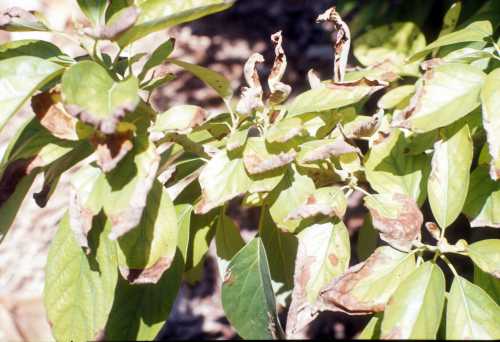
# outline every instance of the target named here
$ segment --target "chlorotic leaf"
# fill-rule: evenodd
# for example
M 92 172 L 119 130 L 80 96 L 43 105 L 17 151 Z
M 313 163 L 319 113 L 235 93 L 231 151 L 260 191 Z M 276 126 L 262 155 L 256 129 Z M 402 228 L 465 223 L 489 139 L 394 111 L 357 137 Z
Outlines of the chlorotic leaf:
M 329 187 L 317 188 L 314 193 L 310 195 L 304 203 L 288 215 L 289 220 L 305 219 L 316 216 L 325 216 L 343 218 L 347 208 L 347 199 L 342 189 L 337 186 L 333 186 Z
M 468 254 L 475 264 L 485 272 L 489 273 L 495 277 L 500 279 L 500 239 L 485 239 L 468 245 L 467 250 Z
M 294 160 L 296 153 L 294 149 L 283 149 L 279 148 L 273 149 L 273 147 L 268 145 L 264 139 L 260 137 L 250 137 L 247 141 L 243 154 L 243 162 L 248 173 L 252 175 L 267 172 L 289 164 Z
M 500 129 L 500 69 L 496 69 L 487 76 L 483 87 L 481 93 L 483 120 L 483 125 L 487 133 L 488 144 L 491 157 L 490 174 L 493 180 L 500 180 L 500 140 L 498 136 Z

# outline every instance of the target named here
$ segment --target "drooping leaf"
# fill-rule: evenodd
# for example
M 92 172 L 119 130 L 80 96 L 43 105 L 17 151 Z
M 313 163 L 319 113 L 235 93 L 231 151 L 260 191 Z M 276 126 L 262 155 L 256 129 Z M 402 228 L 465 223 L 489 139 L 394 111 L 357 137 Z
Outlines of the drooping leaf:
M 12 7 L 0 12 L 0 30 L 3 30 L 15 32 L 20 31 L 20 32 L 27 31 L 49 31 L 49 28 L 37 17 L 37 13 L 34 12 L 32 13 L 18 7 Z
M 500 141 L 498 133 L 500 129 L 500 69 L 496 69 L 487 76 L 481 92 L 481 96 L 483 120 L 483 125 L 487 133 L 489 151 L 492 158 L 490 166 L 490 176 L 495 180 L 500 180 Z
M 343 222 L 339 220 L 333 221 L 323 221 L 306 228 L 298 234 L 299 244 L 295 266 L 293 294 L 287 320 L 287 337 L 291 338 L 308 324 L 314 317 L 317 310 L 315 306 L 320 291 L 335 278 L 343 274 L 348 268 L 350 256 L 350 244 L 348 231 Z
M 405 150 L 409 145 L 408 141 L 404 138 L 402 131 L 395 129 L 390 132 L 388 136 L 374 142 L 369 152 L 365 158 L 365 167 L 366 177 L 371 186 L 379 193 L 396 193 L 405 194 L 417 201 L 418 204 L 422 204 L 426 197 L 426 182 L 429 172 L 429 157 L 423 154 L 415 155 L 405 155 Z
M 346 273 L 336 278 L 320 292 L 321 301 L 324 309 L 338 311 L 343 311 L 353 314 L 363 314 L 384 311 L 387 303 L 400 284 L 415 268 L 415 260 L 413 254 L 402 253 L 389 246 L 384 246 L 376 249 L 375 251 L 367 260 L 348 269 Z
M 178 230 L 175 210 L 170 198 L 166 190 L 160 182 L 156 181 L 153 185 L 147 197 L 147 205 L 142 212 L 142 216 L 138 225 L 118 239 L 118 258 L 120 270 L 123 276 L 130 282 L 135 284 L 140 283 L 157 283 L 165 271 L 171 266 L 175 256 L 177 244 L 177 238 Z
M 68 69 L 64 74 L 62 78 L 62 93 L 65 106 L 68 112 L 72 115 L 79 118 L 84 122 L 91 124 L 105 133 L 109 134 L 114 133 L 119 120 L 124 117 L 126 113 L 134 110 L 139 103 L 138 89 L 138 80 L 133 76 L 118 82 L 114 81 L 104 68 L 95 62 L 89 61 L 83 61 L 75 64 Z
M 138 78 L 142 80 L 146 77 L 147 73 L 152 69 L 166 61 L 166 60 L 172 52 L 174 48 L 175 43 L 175 39 L 171 38 L 165 42 L 155 49 L 143 67 L 141 72 Z
M 247 141 L 243 154 L 243 161 L 246 169 L 250 175 L 258 174 L 270 171 L 289 164 L 294 160 L 296 153 L 294 149 L 273 148 L 273 146 L 269 146 L 262 137 L 250 137 Z
M 480 42 L 493 33 L 493 30 L 491 22 L 487 20 L 473 22 L 462 29 L 443 35 L 412 56 L 409 61 L 412 62 L 420 59 L 428 54 L 433 49 L 449 45 L 467 42 Z
M 297 96 L 288 108 L 288 115 L 291 117 L 303 114 L 319 112 L 348 106 L 358 102 L 376 91 L 381 89 L 387 85 L 386 83 L 363 78 L 358 81 L 338 83 L 322 83 L 322 86 L 305 92 Z
M 432 160 L 432 167 L 427 186 L 429 201 L 434 216 L 440 228 L 444 229 L 454 222 L 461 212 L 465 202 L 469 185 L 470 171 L 473 155 L 473 144 L 469 130 L 469 126 L 466 124 L 456 129 L 449 129 L 441 134 L 442 138 L 434 146 L 434 152 Z
M 444 275 L 440 268 L 435 263 L 427 262 L 414 270 L 406 279 L 402 281 L 390 300 L 384 313 L 381 329 L 381 339 L 435 339 L 440 323 L 444 306 L 445 296 L 445 280 Z
M 271 35 L 271 40 L 275 47 L 275 58 L 270 74 L 268 78 L 268 84 L 270 92 L 268 100 L 271 105 L 277 105 L 283 103 L 287 99 L 290 94 L 292 90 L 291 86 L 282 82 L 282 79 L 286 70 L 287 64 L 287 60 L 286 55 L 282 46 L 283 39 L 282 36 L 282 31 L 279 31 Z
M 7 59 L 0 60 L 0 73 L 1 77 L 0 88 L 0 130 L 8 119 L 20 109 L 20 108 L 34 92 L 58 76 L 63 70 L 61 66 L 37 57 L 27 56 L 20 56 Z
M 479 340 L 500 339 L 500 327 L 498 323 L 498 317 L 500 317 L 500 306 L 483 290 L 479 287 L 471 283 L 463 277 L 455 276 L 450 291 L 448 298 L 446 321 L 446 338 L 452 340 L 465 340 L 472 339 Z
M 246 339 L 282 339 L 284 335 L 277 316 L 275 300 L 271 283 L 270 273 L 265 249 L 260 238 L 254 238 L 233 257 L 227 268 L 222 287 L 222 304 L 227 317 L 240 336 Z
M 298 172 L 295 166 L 289 166 L 284 176 L 280 182 L 270 195 L 269 201 L 270 205 L 270 213 L 274 221 L 280 229 L 293 233 L 298 227 L 300 223 L 300 220 L 291 220 L 287 218 L 289 214 L 300 207 L 315 190 L 315 185 L 311 178 Z
M 456 63 L 451 63 L 438 66 L 427 71 L 417 85 L 415 94 L 411 100 L 409 106 L 395 116 L 393 125 L 407 128 L 415 132 L 421 133 L 428 132 L 434 129 L 448 125 L 456 121 L 472 111 L 479 106 L 480 102 L 479 96 L 485 75 L 482 71 L 471 65 Z
M 500 205 L 500 183 L 492 180 L 488 173 L 488 167 L 485 165 L 480 165 L 471 173 L 469 189 L 463 211 L 470 220 L 471 227 L 480 227 L 485 226 L 497 228 L 500 228 Z
M 489 273 L 497 278 L 500 278 L 500 239 L 485 239 L 468 245 L 467 250 L 468 254 L 475 264 L 485 272 Z
M 378 194 L 364 197 L 365 205 L 371 213 L 373 225 L 380 233 L 381 239 L 387 242 L 397 249 L 406 251 L 410 250 L 414 241 L 420 238 L 421 234 L 421 227 L 423 223 L 423 215 L 416 203 L 413 199 L 403 194 L 396 193 L 392 194 Z
M 233 158 L 229 157 L 226 151 L 220 151 L 206 164 L 200 175 L 199 180 L 202 191 L 202 198 L 195 208 L 195 213 L 206 213 L 212 209 L 239 195 L 243 194 L 250 188 L 251 180 L 245 170 L 243 159 L 237 157 Z
M 77 0 L 78 4 L 80 8 L 83 12 L 91 21 L 94 26 L 103 25 L 105 21 L 105 13 L 109 3 L 109 1 L 105 0 Z
M 140 11 L 140 15 L 135 25 L 122 36 L 118 42 L 122 48 L 137 40 L 151 33 L 169 28 L 170 27 L 195 20 L 207 15 L 227 9 L 234 3 L 234 0 L 196 0 L 179 2 L 172 0 L 144 0 L 136 3 Z
M 173 132 L 181 134 L 187 134 L 197 127 L 201 125 L 207 120 L 209 113 L 201 107 L 190 105 L 178 105 L 180 106 L 175 106 L 163 113 L 158 114 L 156 121 L 150 129 L 151 132 L 159 132 L 166 133 Z
M 71 228 L 67 214 L 61 222 L 55 237 L 50 247 L 45 276 L 44 301 L 54 337 L 59 340 L 83 341 L 96 339 L 101 336 L 113 304 L 114 293 L 118 276 L 117 269 L 115 244 L 107 238 L 110 228 L 109 222 L 102 216 L 95 219 L 93 228 L 89 237 L 89 243 L 92 253 L 87 256 L 76 240 Z
M 347 208 L 347 199 L 342 189 L 337 186 L 331 186 L 316 189 L 313 194 L 308 197 L 306 201 L 295 210 L 289 213 L 288 218 L 289 220 L 306 219 L 312 217 L 321 215 L 323 216 L 343 218 Z

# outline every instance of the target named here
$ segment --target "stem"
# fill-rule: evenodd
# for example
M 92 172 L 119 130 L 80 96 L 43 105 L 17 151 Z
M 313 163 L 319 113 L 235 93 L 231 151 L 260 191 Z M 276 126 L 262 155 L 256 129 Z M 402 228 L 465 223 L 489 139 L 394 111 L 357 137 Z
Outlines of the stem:
M 237 116 L 232 109 L 227 99 L 223 99 L 223 101 L 230 114 L 232 123 L 231 128 L 231 133 L 235 131 L 238 125 L 238 120 Z
M 440 255 L 440 257 L 447 265 L 450 269 L 454 276 L 458 277 L 459 275 L 458 273 L 448 258 L 444 255 Z

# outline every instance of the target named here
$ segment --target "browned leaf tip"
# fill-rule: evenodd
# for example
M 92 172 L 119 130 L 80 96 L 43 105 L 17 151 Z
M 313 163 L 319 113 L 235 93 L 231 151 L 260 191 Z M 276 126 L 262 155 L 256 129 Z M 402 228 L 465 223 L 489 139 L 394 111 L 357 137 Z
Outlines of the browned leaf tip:
M 99 39 L 114 40 L 118 39 L 118 38 L 135 24 L 139 16 L 139 10 L 136 6 L 131 6 L 123 10 L 122 10 L 119 17 L 113 20 L 113 22 L 105 26 L 97 27 L 94 29 L 87 29 L 85 33 L 95 38 Z
M 440 229 L 438 225 L 436 223 L 432 222 L 427 222 L 426 221 L 425 226 L 427 230 L 435 240 L 440 240 Z
M 410 251 L 413 241 L 420 238 L 421 234 L 421 227 L 423 223 L 423 215 L 415 201 L 411 198 L 403 194 L 395 193 L 393 196 L 394 203 L 399 205 L 397 218 L 388 217 L 384 212 L 380 212 L 377 207 L 368 207 L 371 214 L 374 227 L 379 231 L 381 239 L 387 242 L 397 249 L 405 251 Z
M 156 284 L 160 279 L 166 270 L 171 266 L 172 262 L 172 258 L 166 257 L 162 257 L 152 266 L 148 268 L 142 269 L 131 269 L 124 267 L 120 267 L 120 272 L 125 279 L 131 284 Z
M 348 133 L 346 134 L 348 138 L 352 139 L 367 138 L 371 137 L 377 131 L 381 124 L 383 115 L 385 113 L 381 110 L 378 112 L 368 120 L 364 121 L 356 122 L 351 127 Z
M 91 141 L 96 148 L 97 163 L 104 172 L 108 172 L 114 169 L 122 159 L 126 156 L 128 152 L 132 150 L 133 146 L 131 139 L 132 139 L 132 132 L 128 131 L 123 133 L 117 133 L 108 135 L 100 136 L 95 135 Z
M 266 155 L 264 159 L 259 155 L 253 151 L 245 152 L 243 156 L 243 160 L 245 167 L 250 174 L 255 174 L 262 173 L 276 169 L 290 163 L 295 159 L 296 155 L 296 150 L 291 150 L 287 152 L 280 152 L 279 154 L 271 155 Z
M 62 139 L 71 140 L 78 140 L 78 136 L 76 130 L 77 120 L 66 112 L 62 103 L 58 101 L 61 95 L 58 90 L 53 89 L 51 92 L 43 92 L 32 97 L 31 104 L 33 111 L 41 124 L 55 136 Z
M 303 162 L 308 163 L 327 159 L 334 156 L 339 156 L 343 154 L 351 153 L 355 152 L 356 153 L 360 152 L 358 148 L 351 145 L 346 142 L 342 138 L 338 138 L 331 142 L 318 147 L 306 153 L 302 159 Z
M 263 100 L 263 91 L 256 65 L 258 63 L 264 63 L 264 57 L 258 53 L 253 53 L 244 65 L 244 74 L 248 87 L 243 87 L 241 98 L 237 105 L 237 112 L 243 115 L 249 115 L 256 110 L 262 109 L 264 107 Z
M 288 85 L 281 82 L 287 67 L 287 61 L 285 53 L 282 46 L 282 42 L 283 40 L 281 31 L 278 31 L 271 36 L 271 40 L 275 46 L 275 58 L 273 66 L 270 75 L 268 79 L 268 83 L 270 91 L 269 102 L 272 104 L 279 104 L 283 102 L 287 99 L 291 92 L 291 87 Z

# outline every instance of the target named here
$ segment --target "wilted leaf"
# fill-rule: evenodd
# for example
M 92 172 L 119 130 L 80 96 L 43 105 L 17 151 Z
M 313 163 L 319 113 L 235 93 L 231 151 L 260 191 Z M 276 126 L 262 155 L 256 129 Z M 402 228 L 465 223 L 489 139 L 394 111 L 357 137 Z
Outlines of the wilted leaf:
M 70 226 L 67 214 L 61 222 L 58 230 L 50 246 L 45 275 L 44 301 L 47 314 L 55 339 L 81 341 L 97 339 L 98 335 L 102 333 L 112 307 L 116 283 L 118 278 L 115 245 L 106 237 L 110 229 L 110 225 L 102 215 L 94 220 L 94 226 L 89 237 L 89 243 L 92 253 L 87 255 L 77 242 Z
M 145 78 L 149 70 L 150 70 L 166 61 L 172 52 L 174 48 L 175 42 L 175 38 L 170 38 L 165 42 L 155 49 L 143 67 L 141 72 L 138 78 L 142 80 Z
M 13 32 L 20 31 L 49 31 L 46 25 L 35 15 L 21 8 L 17 7 L 12 7 L 5 10 L 0 13 L 0 30 L 13 31 Z
M 179 105 L 171 108 L 165 112 L 158 115 L 154 124 L 150 129 L 153 132 L 161 132 L 165 133 L 174 132 L 181 134 L 187 134 L 197 127 L 201 125 L 207 120 L 209 113 L 201 107 L 190 105 Z
M 470 134 L 468 125 L 464 124 L 463 126 L 445 130 L 441 135 L 442 139 L 437 142 L 434 146 L 434 152 L 432 160 L 432 167 L 427 186 L 429 201 L 434 217 L 441 229 L 444 229 L 454 222 L 461 212 L 465 202 L 469 185 L 470 171 L 473 155 L 473 144 Z
M 293 233 L 297 228 L 299 226 L 300 220 L 288 220 L 288 214 L 299 208 L 315 190 L 314 182 L 308 176 L 300 174 L 294 166 L 289 166 L 282 180 L 272 192 L 269 199 L 270 207 L 270 213 L 274 221 L 280 229 Z
M 423 223 L 423 215 L 419 208 L 413 199 L 403 194 L 395 193 L 393 194 L 383 194 L 364 196 L 365 206 L 369 209 L 372 216 L 373 226 L 380 231 L 380 235 L 381 239 L 387 242 L 397 249 L 407 251 L 411 249 L 413 241 L 419 239 L 421 235 L 421 227 Z
M 264 107 L 263 98 L 263 91 L 258 72 L 256 67 L 257 63 L 264 63 L 264 57 L 258 53 L 253 53 L 246 62 L 243 70 L 245 79 L 249 87 L 243 87 L 240 100 L 237 105 L 236 110 L 240 115 L 251 115 L 254 111 L 262 109 Z
M 105 172 L 109 172 L 116 168 L 116 167 L 126 156 L 133 148 L 132 135 L 132 131 L 127 131 L 125 132 L 121 132 L 104 135 L 94 135 L 92 141 L 96 150 L 97 165 Z
M 37 57 L 27 56 L 14 57 L 0 61 L 0 74 L 1 78 L 0 87 L 0 128 L 2 128 L 6 122 L 12 115 L 16 113 L 25 102 L 34 92 L 48 83 L 59 75 L 63 70 L 61 66 Z
M 322 83 L 321 87 L 315 88 L 298 95 L 290 105 L 288 109 L 288 115 L 291 117 L 303 114 L 318 112 L 344 107 L 358 102 L 378 90 L 384 88 L 387 84 L 384 82 L 363 78 L 357 81 L 337 83 Z
M 500 239 L 486 239 L 470 244 L 467 248 L 468 254 L 475 264 L 485 272 L 489 273 L 497 278 L 500 278 Z
M 343 311 L 353 314 L 363 314 L 384 311 L 387 303 L 394 292 L 402 281 L 415 269 L 415 262 L 413 254 L 402 253 L 388 246 L 384 246 L 376 249 L 375 251 L 367 260 L 348 269 L 346 273 L 336 278 L 327 286 L 321 290 L 320 295 L 323 309 L 337 311 Z
M 500 210 L 497 209 L 500 207 L 500 183 L 492 180 L 488 173 L 488 167 L 485 165 L 480 165 L 471 173 L 469 189 L 463 211 L 470 220 L 471 227 L 481 227 L 486 226 L 491 227 L 500 228 Z
M 429 172 L 429 157 L 423 154 L 412 156 L 404 153 L 408 147 L 408 143 L 399 129 L 394 129 L 385 137 L 380 140 L 374 141 L 370 151 L 365 158 L 365 167 L 366 177 L 373 189 L 380 193 L 396 193 L 405 194 L 417 201 L 418 204 L 422 204 L 426 197 L 426 182 Z
M 379 108 L 388 109 L 392 109 L 397 108 L 403 104 L 410 99 L 411 95 L 413 95 L 415 91 L 415 85 L 403 85 L 392 89 L 385 94 L 380 99 L 377 104 Z
M 247 339 L 276 339 L 283 338 L 284 334 L 282 330 L 277 316 L 275 300 L 271 283 L 270 273 L 265 249 L 260 238 L 254 238 L 234 256 L 228 266 L 222 287 L 222 303 L 226 316 L 241 337 Z
M 129 232 L 121 236 L 118 240 L 118 259 L 121 274 L 131 283 L 135 284 L 144 283 L 157 283 L 163 274 L 172 264 L 176 251 L 178 230 L 175 210 L 172 202 L 168 194 L 161 183 L 156 181 L 153 185 L 147 197 L 147 205 L 142 212 L 142 216 L 138 225 Z
M 500 69 L 496 69 L 487 76 L 483 87 L 481 91 L 481 96 L 483 120 L 483 125 L 487 133 L 489 151 L 492 158 L 490 169 L 490 175 L 493 180 L 500 180 L 500 140 L 499 136 L 500 128 Z
M 309 163 L 319 161 L 326 160 L 332 157 L 338 157 L 345 154 L 352 153 L 356 153 L 361 151 L 357 148 L 348 143 L 342 138 L 336 138 L 334 139 L 327 139 L 310 141 L 300 145 L 301 149 L 296 159 L 301 163 Z
M 487 19 L 482 21 L 477 21 L 473 22 L 464 28 L 441 36 L 435 41 L 428 45 L 420 51 L 416 53 L 411 57 L 409 61 L 412 62 L 420 59 L 425 56 L 434 49 L 444 46 L 461 43 L 468 42 L 482 41 L 493 33 L 493 29 L 491 23 Z
M 409 106 L 395 116 L 393 125 L 407 128 L 419 133 L 427 132 L 440 127 L 446 126 L 456 121 L 472 111 L 479 106 L 480 102 L 479 96 L 484 78 L 484 74 L 481 70 L 466 64 L 451 63 L 438 66 L 427 71 L 417 85 L 415 94 L 411 100 Z
M 445 296 L 445 280 L 444 275 L 440 268 L 435 264 L 430 262 L 426 262 L 417 268 L 403 280 L 389 302 L 385 311 L 381 329 L 381 339 L 435 339 L 440 323 L 444 306 Z
M 494 340 L 500 338 L 500 327 L 498 323 L 498 317 L 500 317 L 500 307 L 490 298 L 486 292 L 479 287 L 471 283 L 463 277 L 455 276 L 450 291 L 448 298 L 446 321 L 446 338 L 452 340 Z
M 270 103 L 274 105 L 280 104 L 286 100 L 290 94 L 292 89 L 289 85 L 285 84 L 281 81 L 286 70 L 287 65 L 287 61 L 285 53 L 282 47 L 282 35 L 280 30 L 271 36 L 271 40 L 275 46 L 275 60 L 268 79 L 268 83 L 270 92 L 269 99 Z
M 314 191 L 314 193 L 309 196 L 306 201 L 295 210 L 288 215 L 287 219 L 290 220 L 304 219 L 320 215 L 325 216 L 334 217 L 336 216 L 342 220 L 347 208 L 347 200 L 343 191 L 339 186 L 331 186 L 329 187 L 319 188 Z
M 114 133 L 119 120 L 124 117 L 126 113 L 134 110 L 139 103 L 138 88 L 138 80 L 134 77 L 130 77 L 123 81 L 115 82 L 103 67 L 96 63 L 91 61 L 83 61 L 75 64 L 68 69 L 64 74 L 62 78 L 62 93 L 65 106 L 68 112 L 72 115 L 79 118 L 84 122 L 91 124 L 105 133 L 109 134 Z
M 246 169 L 250 175 L 258 174 L 273 170 L 289 164 L 295 159 L 296 154 L 295 150 L 291 149 L 287 150 L 275 149 L 267 144 L 263 137 L 250 137 L 247 142 L 243 154 L 243 161 Z
M 250 188 L 251 180 L 245 170 L 243 159 L 239 158 L 230 158 L 226 151 L 220 151 L 206 164 L 200 175 L 199 180 L 202 191 L 202 198 L 195 208 L 195 212 L 198 214 L 206 213 L 212 209 L 221 205 L 235 197 L 243 194 Z
M 299 244 L 295 266 L 294 281 L 294 287 L 292 295 L 292 300 L 288 314 L 287 323 L 287 338 L 291 338 L 305 327 L 314 317 L 317 311 L 316 302 L 321 289 L 331 282 L 334 278 L 343 274 L 348 268 L 350 256 L 350 244 L 348 231 L 342 221 L 324 222 L 324 221 L 306 228 L 298 234 Z

